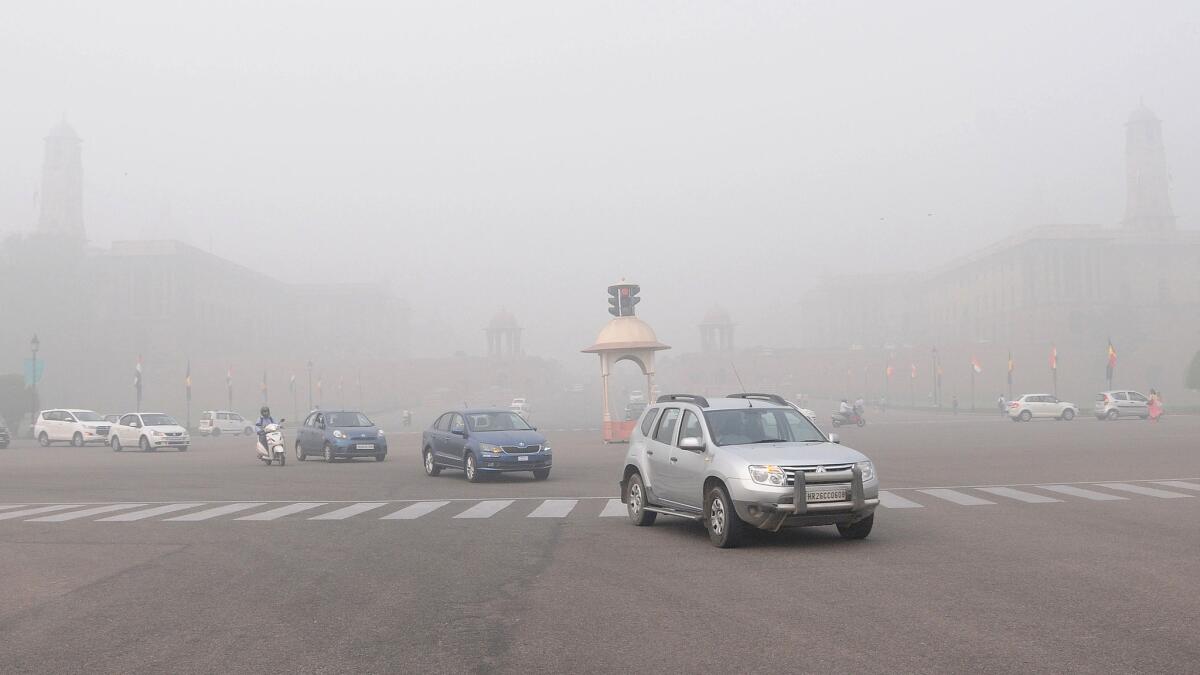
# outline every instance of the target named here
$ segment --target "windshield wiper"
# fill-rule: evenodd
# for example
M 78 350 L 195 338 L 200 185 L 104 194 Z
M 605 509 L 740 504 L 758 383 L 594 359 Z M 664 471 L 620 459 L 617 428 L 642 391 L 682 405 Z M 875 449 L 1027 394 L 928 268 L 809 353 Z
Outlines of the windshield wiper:
M 772 443 L 789 442 L 785 439 L 765 439 L 761 440 L 753 441 L 752 444 Z

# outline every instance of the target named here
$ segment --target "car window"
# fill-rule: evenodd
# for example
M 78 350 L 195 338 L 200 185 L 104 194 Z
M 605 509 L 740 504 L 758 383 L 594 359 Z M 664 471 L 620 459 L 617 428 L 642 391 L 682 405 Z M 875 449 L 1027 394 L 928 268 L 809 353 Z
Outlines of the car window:
M 1138 402 L 1148 402 L 1147 397 L 1137 392 L 1129 392 L 1129 396 L 1130 400 Z
M 653 423 L 658 412 L 658 408 L 650 408 L 645 414 L 640 428 L 643 436 L 649 437 L 653 428 Z
M 243 417 L 237 414 L 231 414 L 229 419 L 236 421 L 241 422 L 245 421 Z
M 355 412 L 340 412 L 336 413 L 330 413 L 330 424 L 335 427 L 343 428 L 354 427 L 370 427 L 374 425 L 365 415 Z
M 129 414 L 122 417 L 120 420 L 119 424 L 125 426 L 133 426 L 133 423 L 136 418 L 136 415 Z
M 317 415 L 316 413 L 312 413 L 304 420 L 304 426 L 311 427 L 315 426 L 315 422 Z
M 522 416 L 512 412 L 488 412 L 486 413 L 472 413 L 467 416 L 467 421 L 471 431 L 502 431 L 531 430 L 532 428 Z
M 319 428 L 324 428 L 324 415 L 321 413 L 316 413 L 313 425 Z
M 675 429 L 681 413 L 680 409 L 676 408 L 666 408 L 662 414 L 654 437 L 656 441 L 668 444 L 673 443 Z
M 463 431 L 465 428 L 465 424 L 462 416 L 458 414 L 453 414 L 451 418 L 449 430 L 453 433 Z
M 1114 395 L 1117 400 L 1124 401 L 1130 400 L 1125 392 L 1118 392 Z
M 436 420 L 432 426 L 433 429 L 440 431 L 448 431 L 449 419 L 449 413 L 442 415 Z
M 176 420 L 170 416 L 165 414 L 142 414 L 142 422 L 147 426 L 177 426 L 178 424 Z
M 703 441 L 703 431 L 698 417 L 691 411 L 684 411 L 679 439 L 680 444 L 684 439 L 691 438 L 695 438 Z
M 200 419 L 203 420 L 212 420 L 212 416 L 213 417 L 211 412 L 203 412 L 201 415 Z
M 220 420 L 228 420 L 230 416 L 226 413 L 217 413 L 217 419 Z

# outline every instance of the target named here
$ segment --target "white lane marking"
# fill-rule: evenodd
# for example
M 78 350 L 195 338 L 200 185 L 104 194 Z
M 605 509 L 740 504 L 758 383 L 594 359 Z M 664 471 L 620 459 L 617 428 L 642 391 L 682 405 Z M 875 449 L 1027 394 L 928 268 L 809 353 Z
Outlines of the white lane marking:
M 0 505 L 0 511 L 30 506 L 27 504 L 7 504 L 5 505 Z
M 366 502 L 364 503 L 358 503 L 343 507 L 330 512 L 309 518 L 309 520 L 342 520 L 365 512 L 373 509 L 385 506 L 388 502 Z
M 395 519 L 406 520 L 419 518 L 440 508 L 450 503 L 449 501 L 424 501 L 413 504 L 391 514 L 385 516 L 380 519 Z
M 249 503 L 235 503 L 208 509 L 172 518 L 164 519 L 164 522 L 190 522 L 201 521 L 265 505 L 267 502 L 253 502 Z
M 886 491 L 880 491 L 878 495 L 882 506 L 886 508 L 923 508 L 922 504 L 915 502 Z
M 606 504 L 599 517 L 619 517 L 627 515 L 626 505 L 622 503 L 620 499 L 609 499 Z
M 978 489 L 985 492 L 999 496 L 1006 497 L 1023 502 L 1030 503 L 1046 503 L 1061 502 L 1061 500 L 1042 495 L 1006 487 L 983 487 Z
M 145 503 L 128 503 L 95 507 L 78 511 L 73 511 L 66 513 L 61 513 L 29 519 L 29 522 L 63 522 L 116 511 L 137 508 L 147 506 Z
M 1100 486 L 1110 489 L 1159 498 L 1169 499 L 1178 498 L 1191 498 L 1193 495 L 1167 491 L 1149 487 L 1124 483 L 1101 483 Z
M 1200 484 L 1181 481 L 1160 481 L 1155 484 L 1187 490 L 1200 491 Z
M 975 497 L 971 495 L 948 489 L 921 489 L 919 492 L 961 505 L 969 506 L 974 505 L 993 505 L 996 503 L 990 501 Z
M 65 505 L 58 505 L 44 506 L 16 511 L 11 511 L 0 514 L 0 520 L 5 520 L 25 517 L 26 516 L 65 510 L 76 508 L 80 508 L 87 505 L 81 504 L 67 504 Z
M 205 505 L 202 503 L 177 503 L 175 504 L 169 504 L 98 519 L 97 522 L 131 522 L 165 514 L 197 507 Z
M 514 500 L 487 500 L 481 502 L 454 516 L 454 518 L 489 518 L 510 505 L 514 503 Z
M 285 516 L 326 505 L 326 502 L 299 502 L 265 511 L 234 519 L 241 521 L 271 521 Z
M 1125 500 L 1126 497 L 1088 490 L 1069 485 L 1053 484 L 1055 485 L 1038 485 L 1039 488 L 1081 498 L 1098 501 Z
M 570 514 L 577 504 L 578 500 L 569 500 L 546 500 L 529 514 L 527 518 L 563 518 Z

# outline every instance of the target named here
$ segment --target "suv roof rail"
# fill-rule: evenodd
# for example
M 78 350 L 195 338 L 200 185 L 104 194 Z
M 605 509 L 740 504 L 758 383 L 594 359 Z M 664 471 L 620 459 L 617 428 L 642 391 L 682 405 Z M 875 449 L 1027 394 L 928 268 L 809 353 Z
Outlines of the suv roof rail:
M 763 400 L 772 402 L 782 406 L 787 406 L 788 402 L 783 397 L 776 394 L 758 393 L 747 393 L 742 393 L 728 394 L 727 398 L 749 399 L 758 400 Z
M 703 408 L 709 406 L 707 399 L 699 395 L 687 394 L 666 394 L 658 397 L 655 403 L 673 402 L 677 401 L 693 403 Z

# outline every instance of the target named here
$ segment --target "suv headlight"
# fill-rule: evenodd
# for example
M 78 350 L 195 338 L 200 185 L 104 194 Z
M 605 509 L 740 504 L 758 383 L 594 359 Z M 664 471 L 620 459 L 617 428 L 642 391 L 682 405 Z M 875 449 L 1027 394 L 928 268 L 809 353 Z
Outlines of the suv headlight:
M 875 479 L 876 477 L 875 470 L 872 461 L 864 461 L 856 463 L 862 473 L 862 479 L 864 483 Z
M 340 430 L 334 430 L 332 435 L 336 438 L 341 439 L 345 439 L 347 435 Z
M 550 454 L 552 453 L 552 449 L 550 444 L 546 444 L 542 446 L 542 452 L 546 454 Z
M 479 444 L 480 451 L 484 453 L 495 454 L 499 454 L 503 452 L 502 448 L 496 445 L 484 443 Z
M 377 435 L 378 438 L 382 438 L 386 435 L 383 429 L 379 429 Z
M 786 486 L 786 476 L 783 470 L 777 466 L 773 465 L 752 465 L 748 467 L 751 478 L 756 483 L 772 486 Z

